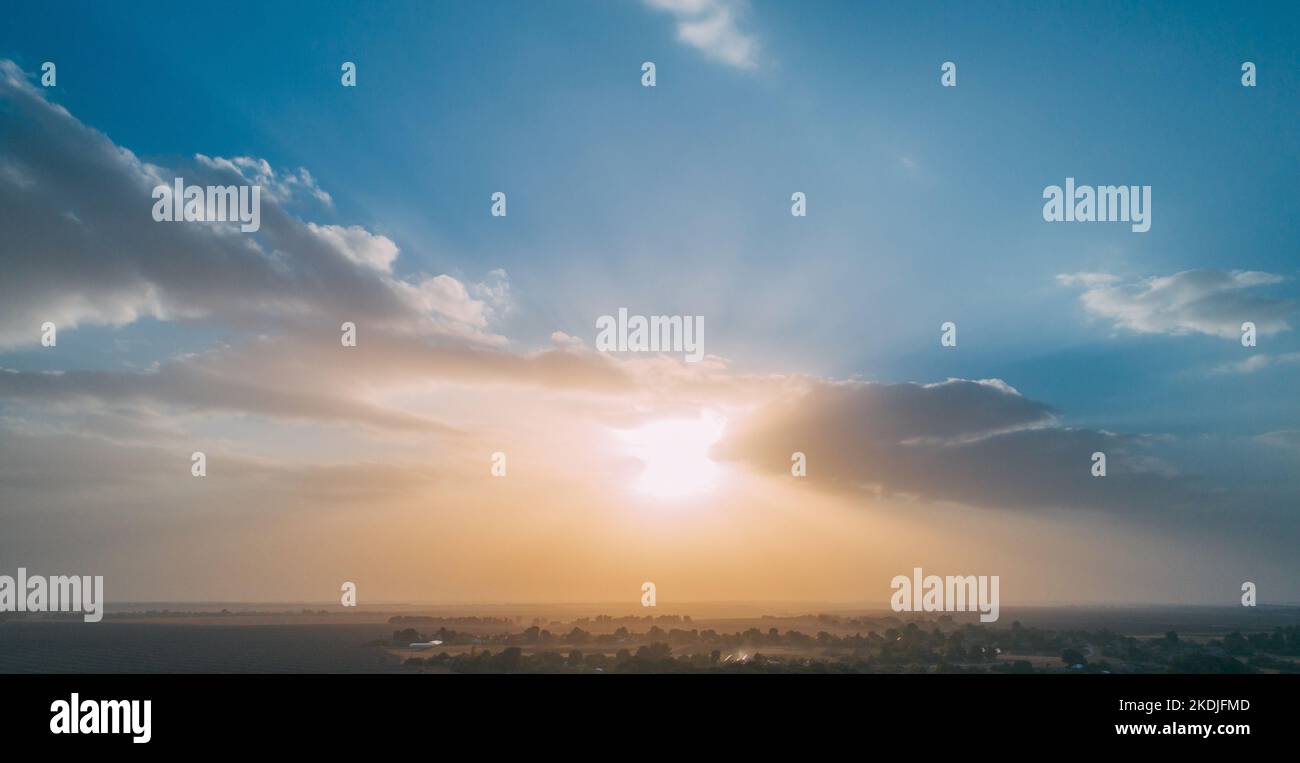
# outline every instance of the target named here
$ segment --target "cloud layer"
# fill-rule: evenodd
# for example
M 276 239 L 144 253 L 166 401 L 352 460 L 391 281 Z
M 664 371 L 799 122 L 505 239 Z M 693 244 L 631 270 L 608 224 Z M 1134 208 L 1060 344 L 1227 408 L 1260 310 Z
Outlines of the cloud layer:
M 637 547 L 667 570 L 707 566 L 696 578 L 709 581 L 724 558 L 740 591 L 755 571 L 818 566 L 829 547 L 850 563 L 863 557 L 857 533 L 872 531 L 899 556 L 916 553 L 893 509 L 902 506 L 913 531 L 938 511 L 1000 529 L 1092 517 L 1099 523 L 1144 519 L 1165 531 L 1196 513 L 1227 517 L 1255 536 L 1263 509 L 1294 505 L 1294 489 L 1281 479 L 1260 502 L 1229 482 L 1192 478 L 1167 438 L 1064 425 L 1065 414 L 997 379 L 886 384 L 793 373 L 740 373 L 715 354 L 693 365 L 669 356 L 618 356 L 594 352 L 582 338 L 554 331 L 551 346 L 523 348 L 498 332 L 515 299 L 505 270 L 488 268 L 479 282 L 409 272 L 397 242 L 371 228 L 336 219 L 332 199 L 306 168 L 282 170 L 255 156 L 209 157 L 166 168 L 143 160 L 53 104 L 12 63 L 0 62 L 0 268 L 0 348 L 33 346 L 44 320 L 59 324 L 61 344 L 35 362 L 14 352 L 19 370 L 0 367 L 0 527 L 3 559 L 92 560 L 154 592 L 162 570 L 188 569 L 190 590 L 216 590 L 212 569 L 238 557 L 247 580 L 222 591 L 240 597 L 264 576 L 306 581 L 297 591 L 332 591 L 358 568 L 393 571 L 394 591 L 463 573 L 460 592 L 471 597 L 492 574 L 508 596 L 523 577 L 545 579 L 564 558 L 576 583 L 621 574 Z M 1253 320 L 1264 335 L 1288 329 L 1290 306 L 1263 293 L 1281 277 L 1245 271 L 1190 271 L 1136 283 L 1103 273 L 1061 276 L 1093 315 L 1132 332 L 1237 336 L 1241 321 Z M 726 463 L 730 489 L 680 511 L 642 511 L 624 490 L 646 465 L 620 448 L 617 432 L 706 412 L 727 423 L 713 456 Z M 234 225 L 154 223 L 150 190 L 179 176 L 196 184 L 258 183 L 265 188 L 261 231 L 245 236 Z M 61 331 L 95 323 L 120 327 L 113 337 L 146 344 L 154 328 L 135 324 L 145 317 L 199 327 L 182 351 L 160 350 L 141 366 L 83 366 Z M 757 66 L 757 44 L 736 26 L 738 5 L 707 0 L 650 3 L 675 15 L 682 41 L 740 69 Z M 1282 460 L 1296 452 L 1293 428 L 1242 439 Z M 212 473 L 203 481 L 189 477 L 188 454 L 208 451 Z M 488 455 L 509 452 L 510 480 L 488 477 Z M 1233 372 L 1293 362 L 1293 353 L 1252 358 Z M 812 553 L 788 541 L 818 525 L 825 531 Z M 807 480 L 789 476 L 794 451 L 808 455 Z M 357 323 L 357 347 L 339 345 L 343 321 Z M 1108 456 L 1106 479 L 1090 474 L 1095 450 Z M 1019 551 L 1018 541 L 987 546 L 991 557 Z M 1071 546 L 1040 526 L 1038 541 Z M 961 553 L 967 537 L 943 539 Z M 826 567 L 822 581 L 846 577 Z
M 277 175 L 265 160 L 199 157 L 193 166 L 166 168 L 144 162 L 46 99 L 13 62 L 0 60 L 0 203 L 0 226 L 7 234 L 0 260 L 7 276 L 0 281 L 0 347 L 37 343 L 41 324 L 49 320 L 61 329 L 86 324 L 126 325 L 147 316 L 163 320 L 208 319 L 229 325 L 316 321 L 338 325 L 345 321 L 414 334 L 446 333 L 499 345 L 504 340 L 486 329 L 494 310 L 491 295 L 509 294 L 499 286 L 476 299 L 466 285 L 449 276 L 400 278 L 392 273 L 398 250 L 392 240 L 359 227 L 303 223 L 283 206 L 302 193 L 324 203 L 330 200 L 306 170 Z M 178 176 L 196 185 L 264 183 L 260 234 L 241 234 L 233 223 L 155 223 L 151 217 L 154 186 L 171 185 Z
M 1179 334 L 1198 333 L 1226 338 L 1240 338 L 1243 322 L 1253 322 L 1259 334 L 1267 336 L 1291 329 L 1289 319 L 1296 309 L 1292 301 L 1269 297 L 1261 293 L 1262 288 L 1284 282 L 1281 276 L 1257 271 L 1198 269 L 1132 282 L 1104 273 L 1079 273 L 1059 275 L 1056 279 L 1063 285 L 1084 288 L 1079 300 L 1090 315 L 1112 322 L 1116 328 L 1144 334 Z

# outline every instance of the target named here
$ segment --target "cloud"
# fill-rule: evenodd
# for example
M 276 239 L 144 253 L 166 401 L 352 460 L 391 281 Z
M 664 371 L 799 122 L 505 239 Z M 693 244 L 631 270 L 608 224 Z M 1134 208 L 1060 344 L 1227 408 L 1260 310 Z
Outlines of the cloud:
M 554 331 L 551 335 L 551 340 L 556 346 L 569 348 L 580 349 L 586 346 L 583 339 L 569 335 L 561 331 Z
M 1201 499 L 1170 468 L 1144 451 L 1144 438 L 1058 426 L 1053 408 L 1024 397 L 1000 380 L 954 380 L 930 385 L 814 381 L 796 395 L 758 410 L 751 423 L 719 444 L 717 457 L 745 463 L 762 472 L 788 475 L 793 451 L 806 453 L 809 482 L 853 495 L 904 498 L 990 508 L 1024 510 L 1062 509 L 1101 512 L 1144 512 L 1159 508 L 1196 505 Z M 1091 476 L 1091 455 L 1099 450 L 1107 454 L 1108 472 L 1104 479 Z
M 164 511 L 184 501 L 190 466 L 190 450 L 117 443 L 110 448 L 96 439 L 76 432 L 37 436 L 9 431 L 0 442 L 0 484 L 25 498 L 20 505 L 35 506 L 57 494 L 70 493 L 76 498 L 91 490 L 100 495 L 109 493 L 137 509 L 150 504 Z M 213 450 L 207 453 L 211 463 L 219 463 L 225 478 L 209 483 L 228 497 L 241 496 L 228 502 L 213 501 L 207 508 L 214 514 L 227 516 L 266 511 L 274 506 L 258 505 L 249 499 L 268 489 L 284 499 L 307 502 L 347 503 L 381 494 L 399 498 L 402 492 L 433 483 L 435 476 L 427 464 L 412 465 L 363 463 L 318 465 L 286 463 Z M 176 503 L 140 501 L 142 490 L 159 491 L 181 497 Z M 47 476 L 50 463 L 59 464 L 59 478 L 51 481 Z
M 420 335 L 447 334 L 486 344 L 504 344 L 488 327 L 509 288 L 504 271 L 493 271 L 480 297 L 451 275 L 398 277 L 391 272 L 400 252 L 394 241 L 360 227 L 303 222 L 282 206 L 298 191 L 324 198 L 309 172 L 275 173 L 267 161 L 250 157 L 210 158 L 200 154 L 193 166 L 165 168 L 145 162 L 47 100 L 14 63 L 0 59 L 0 179 L 0 230 L 6 231 L 0 258 L 0 347 L 36 343 L 41 324 L 49 320 L 62 330 L 85 324 L 126 325 L 146 317 L 167 321 L 204 319 L 266 331 L 278 325 L 356 323 L 361 327 Z M 236 225 L 223 223 L 169 223 L 152 221 L 153 187 L 172 184 L 176 176 L 198 185 L 257 182 L 269 189 L 262 199 L 261 230 L 255 235 L 239 233 Z
M 742 31 L 738 25 L 738 18 L 745 9 L 741 3 L 734 0 L 646 0 L 646 4 L 651 8 L 671 14 L 676 21 L 677 36 L 680 41 L 703 52 L 707 57 L 741 69 L 753 69 L 758 67 L 759 44 L 753 36 Z
M 997 379 L 888 384 L 781 374 L 740 374 L 715 354 L 694 365 L 669 356 L 610 356 L 559 330 L 545 349 L 518 349 L 493 329 L 514 306 L 511 280 L 502 268 L 471 278 L 406 273 L 398 243 L 364 226 L 302 217 L 330 200 L 307 170 L 285 171 L 260 158 L 194 156 L 193 165 L 164 168 L 141 160 L 52 103 L 11 63 L 0 62 L 0 228 L 0 344 L 35 343 L 40 323 L 126 325 L 144 317 L 201 322 L 202 334 L 178 331 L 184 341 L 201 341 L 214 326 L 226 340 L 142 369 L 0 370 L 0 527 L 0 557 L 22 553 L 49 563 L 100 549 L 125 577 L 173 580 L 178 558 L 193 565 L 192 592 L 212 590 L 211 561 L 281 567 L 313 590 L 358 548 L 371 547 L 381 569 L 405 562 L 424 580 L 428 558 L 464 550 L 467 559 L 517 578 L 520 538 L 553 532 L 561 545 L 584 540 L 617 558 L 597 570 L 617 569 L 630 545 L 611 541 L 610 527 L 627 519 L 608 508 L 639 463 L 618 450 L 609 430 L 720 408 L 729 424 L 715 456 L 777 479 L 738 477 L 738 491 L 708 504 L 691 521 L 713 521 L 725 511 L 745 512 L 731 527 L 770 533 L 781 550 L 791 534 L 748 496 L 760 494 L 801 528 L 844 516 L 879 531 L 882 513 L 826 511 L 883 496 L 922 510 L 921 502 L 1031 511 L 1056 509 L 1164 518 L 1163 529 L 1182 526 L 1186 509 L 1237 502 L 1250 537 L 1285 538 L 1295 533 L 1260 531 L 1255 521 L 1270 506 L 1294 506 L 1292 485 L 1268 478 L 1267 504 L 1222 479 L 1206 491 L 1157 457 L 1158 438 L 1066 427 L 1052 407 Z M 1269 305 L 1253 291 L 1281 280 L 1268 274 L 1224 273 L 1229 285 L 1207 286 L 1181 274 L 1134 285 L 1110 274 L 1061 275 L 1117 323 L 1182 326 L 1227 299 Z M 151 187 L 180 175 L 195 183 L 257 182 L 266 188 L 261 232 L 251 237 L 223 224 L 159 224 L 150 219 Z M 723 37 L 736 33 L 730 3 L 653 2 L 686 22 L 683 40 L 706 50 L 733 50 L 729 63 L 755 65 L 756 47 L 737 55 Z M 154 329 L 115 332 L 110 340 L 146 354 Z M 498 450 L 510 452 L 511 480 L 490 480 L 485 456 Z M 204 481 L 190 478 L 188 454 L 198 447 L 209 453 L 214 473 Z M 789 481 L 790 454 L 799 449 L 809 456 L 808 481 Z M 1258 436 L 1260 444 L 1295 448 L 1293 429 Z M 1107 478 L 1091 478 L 1089 456 L 1098 449 L 1109 455 Z M 358 346 L 342 348 L 338 329 L 344 320 L 358 323 Z M 1290 355 L 1255 355 L 1242 373 L 1289 361 Z M 386 528 L 382 543 L 356 541 L 361 526 Z M 713 533 L 678 533 L 712 553 Z M 386 502 L 407 511 L 376 522 L 376 506 Z M 333 513 L 354 521 L 324 530 L 319 521 Z M 567 555 L 547 547 L 538 570 Z M 73 352 L 45 354 L 59 363 L 86 359 Z M 233 533 L 227 547 L 212 543 L 223 532 Z
M 510 352 L 445 337 L 441 340 L 380 333 L 362 334 L 357 346 L 344 349 L 333 331 L 257 338 L 237 345 L 221 345 L 208 351 L 183 355 L 148 370 L 76 370 L 56 372 L 28 372 L 0 368 L 0 401 L 40 408 L 48 414 L 95 414 L 92 428 L 139 428 L 133 420 L 159 413 L 250 415 L 279 420 L 358 425 L 371 429 L 443 435 L 459 435 L 457 429 L 424 416 L 374 402 L 388 393 L 433 385 L 459 385 L 568 390 L 583 394 L 632 395 L 640 388 L 634 377 L 605 355 L 570 346 L 527 353 Z
M 201 412 L 248 413 L 289 420 L 306 420 L 358 424 L 367 427 L 448 434 L 455 431 L 423 417 L 400 411 L 382 409 L 358 399 L 331 394 L 279 388 L 262 382 L 249 382 L 207 369 L 202 363 L 190 358 L 170 363 L 152 371 L 130 372 L 99 370 L 78 370 L 55 373 L 18 372 L 8 369 L 0 370 L 0 399 L 63 408 L 91 403 L 97 408 L 125 403 L 136 405 L 123 411 L 129 417 L 139 416 L 139 407 L 162 404 L 182 413 Z
M 283 172 L 278 175 L 265 159 L 243 156 L 228 159 L 220 157 L 209 157 L 200 153 L 195 155 L 195 159 L 202 165 L 210 169 L 227 171 L 239 176 L 244 183 L 262 186 L 263 194 L 282 203 L 287 202 L 301 192 L 308 194 L 326 206 L 333 206 L 332 196 L 318 186 L 314 178 L 306 168 L 301 167 L 295 172 Z
M 1279 430 L 1258 435 L 1254 439 L 1257 441 L 1274 447 L 1292 450 L 1300 452 L 1300 430 Z
M 1290 329 L 1289 318 L 1296 308 L 1293 301 L 1262 296 L 1255 290 L 1284 282 L 1283 276 L 1255 271 L 1199 269 L 1129 283 L 1114 275 L 1099 273 L 1061 274 L 1056 279 L 1063 285 L 1085 287 L 1079 299 L 1089 314 L 1112 322 L 1116 327 L 1139 333 L 1176 335 L 1198 333 L 1227 338 L 1240 338 L 1242 322 L 1254 322 L 1259 334 L 1266 336 Z
M 1212 371 L 1216 374 L 1251 374 L 1270 367 L 1300 363 L 1300 352 L 1294 352 L 1275 355 L 1263 353 L 1254 354 L 1244 360 L 1218 366 Z
M 308 222 L 308 229 L 334 250 L 351 261 L 387 273 L 391 273 L 393 261 L 398 257 L 398 248 L 392 241 L 383 236 L 378 236 L 370 233 L 360 226 L 318 225 Z
M 1072 274 L 1062 274 L 1057 276 L 1058 282 L 1068 286 L 1083 286 L 1090 289 L 1107 286 L 1120 280 L 1118 276 L 1102 273 L 1080 272 Z

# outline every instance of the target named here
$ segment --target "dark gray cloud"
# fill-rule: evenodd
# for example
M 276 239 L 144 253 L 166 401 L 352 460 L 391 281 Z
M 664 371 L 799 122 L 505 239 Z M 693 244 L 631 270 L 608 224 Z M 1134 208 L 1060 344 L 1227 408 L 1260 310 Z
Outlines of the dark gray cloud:
M 789 473 L 793 451 L 807 454 L 809 481 L 835 490 L 897 496 L 1006 509 L 1081 509 L 1120 512 L 1148 511 L 1201 504 L 1201 495 L 1151 454 L 1140 437 L 1057 426 L 1053 408 L 1026 398 L 1000 381 L 951 380 L 937 385 L 815 382 L 796 398 L 784 400 L 756 413 L 753 424 L 718 444 L 716 455 L 772 473 Z M 1093 477 L 1091 455 L 1099 451 L 1107 455 L 1107 477 Z

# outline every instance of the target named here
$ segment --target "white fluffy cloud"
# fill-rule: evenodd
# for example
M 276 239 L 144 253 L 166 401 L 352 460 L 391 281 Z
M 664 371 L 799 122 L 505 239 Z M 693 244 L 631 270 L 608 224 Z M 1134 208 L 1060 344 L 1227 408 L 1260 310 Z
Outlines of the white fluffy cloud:
M 295 172 L 285 172 L 277 173 L 265 159 L 243 156 L 228 159 L 221 157 L 209 157 L 200 153 L 195 155 L 195 159 L 202 165 L 211 169 L 229 171 L 239 176 L 244 182 L 261 186 L 264 194 L 282 203 L 287 201 L 300 192 L 311 196 L 326 206 L 333 206 L 332 196 L 318 186 L 314 178 L 306 168 L 301 167 Z
M 758 66 L 759 44 L 754 37 L 739 28 L 738 18 L 745 9 L 741 3 L 730 0 L 646 0 L 649 7 L 671 14 L 676 20 L 676 30 L 679 41 L 697 49 L 710 58 L 741 69 L 752 69 Z
M 329 202 L 308 171 L 276 173 L 267 161 L 250 157 L 212 158 L 200 154 L 191 166 L 167 168 L 149 164 L 50 101 L 13 62 L 0 60 L 0 206 L 0 229 L 6 232 L 0 255 L 0 347 L 38 342 L 41 323 L 52 321 L 62 330 L 85 324 L 126 325 L 145 317 L 167 320 L 200 318 L 267 331 L 282 323 L 334 326 L 346 320 L 368 328 L 416 334 L 448 334 L 492 344 L 505 341 L 487 329 L 509 292 L 504 271 L 493 271 L 480 293 L 450 276 L 401 278 L 392 273 L 400 251 L 393 241 L 363 228 L 306 222 L 289 213 L 283 204 L 299 192 Z M 172 184 L 178 176 L 193 185 L 252 183 L 263 185 L 260 232 L 251 236 L 226 223 L 169 223 L 152 221 L 153 187 Z
M 392 271 L 392 264 L 398 255 L 398 247 L 387 237 L 372 234 L 360 226 L 318 225 L 308 222 L 309 230 L 342 255 L 352 261 L 387 273 Z

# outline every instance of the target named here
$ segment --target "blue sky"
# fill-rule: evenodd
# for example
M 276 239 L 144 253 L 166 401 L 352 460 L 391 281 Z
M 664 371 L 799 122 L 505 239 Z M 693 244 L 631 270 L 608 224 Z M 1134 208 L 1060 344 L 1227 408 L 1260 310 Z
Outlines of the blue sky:
M 1152 11 L 1141 3 L 927 4 L 724 2 L 730 34 L 753 45 L 742 64 L 678 38 L 679 13 L 631 2 L 254 3 L 183 8 L 171 3 L 74 5 L 23 4 L 6 11 L 0 53 L 34 79 L 45 59 L 58 62 L 58 85 L 42 94 L 143 160 L 170 168 L 191 165 L 195 155 L 264 157 L 275 168 L 306 168 L 334 202 L 286 200 L 288 212 L 323 225 L 358 226 L 399 246 L 394 275 L 411 281 L 444 273 L 467 285 L 505 269 L 511 297 L 491 326 L 520 353 L 548 347 L 556 330 L 592 343 L 594 317 L 626 306 L 636 313 L 706 315 L 709 349 L 740 374 L 796 373 L 890 383 L 996 378 L 1057 411 L 1062 426 L 1178 438 L 1169 453 L 1229 485 L 1264 479 L 1293 484 L 1295 449 L 1243 465 L 1221 459 L 1225 441 L 1300 431 L 1300 347 L 1293 301 L 1288 326 L 1261 337 L 1258 348 L 1192 326 L 1225 295 L 1243 308 L 1297 299 L 1300 15 L 1294 4 L 1177 3 Z M 58 358 L 29 344 L 0 345 L 0 366 L 21 371 L 79 368 L 138 369 L 263 333 L 258 326 L 218 320 L 163 320 L 147 316 L 114 326 L 88 320 L 61 335 Z M 1153 228 L 1138 235 L 1122 224 L 1045 224 L 1042 190 L 1070 176 L 1082 184 L 1152 185 Z M 1267 273 L 1269 282 L 1205 297 L 1157 327 L 1151 314 L 1122 323 L 1133 292 L 1184 271 Z M 1057 277 L 1104 272 L 1118 285 L 1101 313 L 1085 308 L 1082 288 Z M 510 196 L 507 219 L 488 216 L 489 195 L 499 189 Z M 958 323 L 958 348 L 938 346 L 943 321 Z M 358 87 L 339 86 L 342 61 L 357 62 Z M 939 86 L 942 62 L 958 65 L 958 87 Z M 806 219 L 788 213 L 794 190 L 809 197 Z M 1258 65 L 1258 87 L 1241 87 L 1241 62 Z M 640 87 L 640 65 L 657 63 L 657 87 Z M 1268 356 L 1254 368 L 1234 368 L 1253 354 Z
M 1234 360 L 1239 348 L 1203 337 L 1115 337 L 1082 319 L 1070 292 L 1052 282 L 1057 273 L 1094 270 L 1141 278 L 1206 266 L 1295 274 L 1297 156 L 1295 10 L 1283 4 L 1235 10 L 1206 2 L 1150 13 L 1128 3 L 1041 7 L 937 5 L 929 12 L 852 3 L 753 3 L 738 24 L 761 45 L 756 70 L 738 70 L 673 41 L 673 17 L 633 2 L 541 4 L 387 3 L 376 13 L 346 3 L 250 5 L 176 12 L 165 3 L 128 18 L 112 6 L 18 7 L 0 35 L 2 48 L 28 69 L 55 58 L 62 80 L 53 98 L 121 144 L 148 158 L 257 154 L 277 165 L 305 166 L 336 199 L 335 222 L 370 226 L 400 244 L 403 269 L 476 277 L 497 266 L 508 270 L 522 302 L 511 329 L 540 342 L 556 327 L 579 336 L 609 304 L 647 304 L 647 310 L 709 313 L 716 350 L 756 371 L 789 362 L 818 372 L 894 381 L 962 376 L 1016 376 L 1023 388 L 1094 424 L 1146 423 L 1154 405 L 1172 418 L 1187 416 L 1181 400 L 1224 403 L 1222 381 L 1180 371 Z M 1050 226 L 1039 218 L 1041 189 L 1071 174 L 1082 182 L 1152 184 L 1156 226 L 1143 236 L 1117 226 Z M 1256 373 L 1249 390 L 1274 402 L 1266 411 L 1254 403 L 1206 425 L 1221 428 L 1242 417 L 1297 415 L 1275 380 Z M 935 353 L 937 324 L 952 319 L 962 328 L 959 353 Z M 483 215 L 485 198 L 496 189 L 511 195 L 508 224 Z M 660 83 L 653 91 L 634 86 L 642 59 L 658 63 Z M 790 191 L 808 193 L 812 214 L 800 221 L 787 215 Z M 1256 61 L 1263 86 L 1248 90 L 1238 83 L 1240 61 Z M 341 60 L 359 62 L 361 88 L 338 87 Z M 938 63 L 958 62 L 959 87 L 938 87 Z M 1300 349 L 1291 331 L 1269 341 L 1276 353 Z M 1133 372 L 1144 369 L 1141 387 L 1110 380 Z

